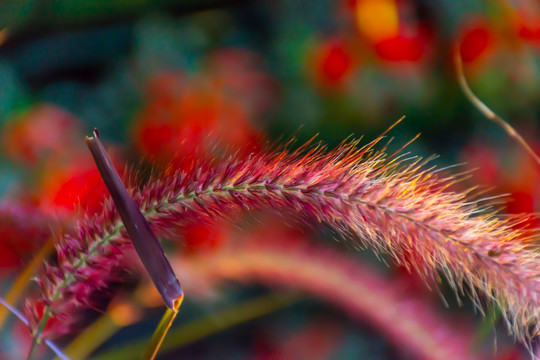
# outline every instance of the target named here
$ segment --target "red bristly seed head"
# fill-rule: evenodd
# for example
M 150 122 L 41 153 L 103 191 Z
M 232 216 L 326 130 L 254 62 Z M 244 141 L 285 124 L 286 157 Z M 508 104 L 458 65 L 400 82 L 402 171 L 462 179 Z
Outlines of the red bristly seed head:
M 294 152 L 283 151 L 254 156 L 246 160 L 238 161 L 232 158 L 219 162 L 204 162 L 188 174 L 178 172 L 148 181 L 148 185 L 132 194 L 135 201 L 154 229 L 163 234 L 178 224 L 186 223 L 194 215 L 207 217 L 211 220 L 217 216 L 224 217 L 238 209 L 248 210 L 269 208 L 281 213 L 293 214 L 307 223 L 323 222 L 332 226 L 343 235 L 377 251 L 387 253 L 427 278 L 436 277 L 441 270 L 455 289 L 462 293 L 466 291 L 480 305 L 480 296 L 500 306 L 510 329 L 522 340 L 529 340 L 540 331 L 540 263 L 537 250 L 526 231 L 516 229 L 523 218 L 497 217 L 494 211 L 463 194 L 447 190 L 457 179 L 443 178 L 433 170 L 426 170 L 422 160 L 405 160 L 399 157 L 387 158 L 384 153 L 371 150 L 376 141 L 359 149 L 357 142 L 345 143 L 327 154 L 321 146 L 305 146 Z M 116 249 L 128 247 L 118 216 L 111 203 L 107 201 L 101 214 L 91 219 L 81 219 L 77 237 L 67 237 L 59 244 L 59 251 L 68 255 L 58 265 L 50 266 L 41 279 L 43 286 L 42 301 L 49 303 L 52 314 L 58 314 L 67 306 L 85 301 L 73 289 L 84 288 L 86 293 L 104 285 L 109 280 L 110 270 L 122 254 Z M 404 262 L 402 256 L 411 252 L 417 254 L 416 260 Z M 75 247 L 77 252 L 67 251 L 65 247 Z M 91 273 L 93 281 L 86 280 Z

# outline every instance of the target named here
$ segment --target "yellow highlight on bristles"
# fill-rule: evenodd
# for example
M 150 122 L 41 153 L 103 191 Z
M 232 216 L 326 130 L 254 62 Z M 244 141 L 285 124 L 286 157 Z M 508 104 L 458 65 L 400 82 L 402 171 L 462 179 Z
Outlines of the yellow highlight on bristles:
M 360 32 L 371 41 L 375 42 L 397 36 L 399 32 L 399 15 L 396 0 L 359 0 L 356 2 L 355 15 L 356 22 Z

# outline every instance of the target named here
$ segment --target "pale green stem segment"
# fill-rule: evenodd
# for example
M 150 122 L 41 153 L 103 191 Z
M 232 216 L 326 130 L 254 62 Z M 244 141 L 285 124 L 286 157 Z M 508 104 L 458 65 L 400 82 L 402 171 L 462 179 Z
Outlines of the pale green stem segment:
M 34 357 L 36 353 L 37 349 L 41 342 L 41 334 L 42 334 L 46 324 L 51 314 L 49 308 L 47 308 L 44 312 L 41 320 L 37 329 L 32 334 L 33 338 L 29 353 L 28 354 L 26 360 L 32 360 Z
M 153 360 L 156 356 L 162 343 L 176 316 L 183 300 L 183 296 L 174 302 L 174 306 L 173 309 L 167 308 L 166 311 L 156 329 L 142 357 L 142 360 Z

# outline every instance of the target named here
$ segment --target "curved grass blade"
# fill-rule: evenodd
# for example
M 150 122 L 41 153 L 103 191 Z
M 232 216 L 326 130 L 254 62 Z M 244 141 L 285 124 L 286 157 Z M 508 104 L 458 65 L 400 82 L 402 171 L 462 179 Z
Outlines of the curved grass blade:
M 85 141 L 94 159 L 103 180 L 110 193 L 121 219 L 141 261 L 168 308 L 176 311 L 175 303 L 183 298 L 183 291 L 157 238 L 136 204 L 129 194 L 99 138 L 98 131 L 94 130 L 94 137 L 86 137 Z

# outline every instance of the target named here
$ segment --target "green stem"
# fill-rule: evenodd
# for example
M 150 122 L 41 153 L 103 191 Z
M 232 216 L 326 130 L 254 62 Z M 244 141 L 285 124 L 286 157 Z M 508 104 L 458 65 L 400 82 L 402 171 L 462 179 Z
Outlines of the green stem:
M 33 336 L 31 347 L 26 359 L 27 360 L 32 360 L 34 357 L 38 347 L 41 341 L 40 339 L 43 331 L 50 316 L 50 308 L 46 308 L 44 311 L 42 318 L 40 321 L 38 328 L 34 331 Z
M 182 298 L 176 300 L 174 304 L 174 309 L 167 308 L 167 309 L 156 329 L 142 357 L 142 360 L 153 360 L 156 356 L 162 343 L 178 312 L 180 306 L 183 300 L 183 296 Z

